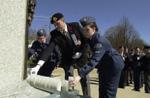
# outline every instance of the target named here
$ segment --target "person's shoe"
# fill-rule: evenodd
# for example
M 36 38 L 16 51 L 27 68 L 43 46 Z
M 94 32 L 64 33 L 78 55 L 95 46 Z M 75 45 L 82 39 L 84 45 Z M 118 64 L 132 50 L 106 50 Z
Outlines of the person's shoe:
M 124 88 L 122 89 L 126 88 L 123 86 L 119 86 L 119 88 Z
M 140 92 L 140 90 L 138 89 L 132 89 L 132 90 Z
M 150 92 L 146 91 L 145 92 L 145 93 L 149 93 L 150 95 Z
M 132 80 L 131 82 L 130 80 L 130 84 L 133 84 Z
M 129 86 L 129 83 L 126 83 L 126 86 Z

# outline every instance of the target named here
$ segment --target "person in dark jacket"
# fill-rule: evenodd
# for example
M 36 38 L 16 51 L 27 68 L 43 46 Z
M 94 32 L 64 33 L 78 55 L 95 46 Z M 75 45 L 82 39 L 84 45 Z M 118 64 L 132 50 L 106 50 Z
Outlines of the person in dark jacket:
M 150 93 L 150 46 L 146 45 L 145 44 L 144 50 L 145 48 L 145 55 L 141 58 L 140 62 L 141 60 L 141 67 L 144 72 L 144 78 L 145 88 L 144 86 L 145 90 L 145 93 Z
M 132 90 L 139 91 L 140 91 L 141 85 L 141 69 L 140 71 L 141 67 L 140 61 L 141 55 L 142 57 L 140 50 L 141 52 L 140 48 L 137 47 L 134 55 L 133 56 L 133 65 L 134 63 L 133 67 L 133 71 L 134 83 L 134 89 Z
M 84 57 L 85 57 L 84 63 L 87 62 L 87 56 L 85 54 L 87 53 L 84 53 L 86 49 L 83 47 L 87 46 L 84 44 L 84 39 L 82 37 L 81 29 L 79 24 L 77 22 L 67 23 L 66 23 L 64 19 L 64 15 L 61 13 L 55 13 L 51 18 L 51 24 L 53 24 L 56 28 L 50 32 L 51 36 L 51 40 L 50 40 L 48 48 L 43 52 L 42 56 L 38 62 L 37 66 L 31 70 L 31 72 L 37 73 L 43 65 L 50 55 L 50 53 L 55 49 L 53 48 L 57 45 L 59 48 L 61 55 L 61 57 L 60 66 L 64 69 L 65 73 L 65 78 L 67 81 L 69 76 L 73 76 L 73 70 L 71 68 L 74 62 L 74 60 L 81 61 L 83 61 L 79 58 Z M 87 96 L 90 96 L 90 89 L 88 81 L 88 76 L 86 76 L 81 79 L 81 83 L 83 94 Z M 85 64 L 81 64 L 83 65 Z
M 33 65 L 34 67 L 35 65 L 41 56 L 41 55 L 45 48 L 46 49 L 48 45 L 46 42 L 46 33 L 44 29 L 39 29 L 37 32 L 37 40 L 35 40 L 32 44 L 32 45 L 28 50 L 28 60 L 31 61 L 32 61 Z
M 86 75 L 94 69 L 96 65 L 98 66 L 99 82 L 99 98 L 115 98 L 116 96 L 118 86 L 121 73 L 122 70 L 124 66 L 124 62 L 120 54 L 114 49 L 112 47 L 109 41 L 105 38 L 101 36 L 100 37 L 100 33 L 98 33 L 98 29 L 95 20 L 95 18 L 91 17 L 85 17 L 81 18 L 80 22 L 83 27 L 83 34 L 88 40 L 88 42 L 92 50 L 92 56 L 90 59 L 89 63 L 88 63 L 80 69 L 80 74 L 73 79 L 75 80 L 69 81 L 69 83 L 70 85 L 75 86 L 80 80 L 80 79 Z
M 31 63 L 27 63 L 31 65 L 28 66 L 31 68 L 35 67 L 37 63 L 42 56 L 42 54 L 48 46 L 48 43 L 46 41 L 46 31 L 43 29 L 39 29 L 37 32 L 37 40 L 34 41 L 31 47 L 30 49 L 29 47 L 28 56 L 28 60 L 29 58 L 28 62 L 31 61 L 29 62 L 33 62 Z M 59 50 L 57 46 L 56 46 L 53 51 L 50 55 L 48 59 L 40 69 L 38 72 L 39 75 L 48 76 L 48 77 L 52 75 L 51 74 L 54 68 L 55 68 L 54 64 L 57 65 L 56 63 L 60 63 L 58 62 L 57 62 L 59 58 L 56 56 L 60 54 L 54 55 L 57 53 L 59 53 Z
M 126 65 L 125 64 L 124 68 L 121 73 L 119 84 L 119 88 L 125 88 L 125 69 Z M 120 46 L 118 49 L 118 51 L 122 57 L 122 58 L 124 61 L 125 63 L 125 57 L 124 46 Z
M 133 61 L 132 54 L 133 56 L 132 51 L 133 50 L 128 50 L 128 48 L 126 48 L 125 57 L 125 66 L 126 66 L 125 70 L 126 68 L 125 72 L 126 76 L 125 74 L 125 82 L 128 87 L 131 83 L 132 85 L 133 79 Z

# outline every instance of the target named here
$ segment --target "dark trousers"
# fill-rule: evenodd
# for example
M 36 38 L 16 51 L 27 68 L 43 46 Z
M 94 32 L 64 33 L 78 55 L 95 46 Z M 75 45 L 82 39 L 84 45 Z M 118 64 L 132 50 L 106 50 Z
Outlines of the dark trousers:
M 38 75 L 44 76 L 51 77 L 51 75 L 56 66 L 56 63 L 50 61 L 48 61 L 46 62 L 45 63 L 40 69 L 39 68 Z
M 139 91 L 141 86 L 141 78 L 140 67 L 135 67 L 133 71 L 134 79 L 134 90 Z
M 133 72 L 131 68 L 128 68 L 125 72 L 125 82 L 127 86 L 130 84 L 132 84 L 133 80 Z
M 73 67 L 69 65 L 65 65 L 61 67 L 64 69 L 65 75 L 65 80 L 68 80 L 69 76 L 73 76 L 74 75 L 73 72 Z
M 90 97 L 91 96 L 90 85 L 90 80 L 89 75 L 86 75 L 86 77 L 81 78 L 80 82 L 82 90 L 84 96 L 89 96 Z M 79 74 L 79 70 L 78 68 L 78 72 Z
M 118 86 L 121 73 L 122 72 L 119 72 L 115 74 L 111 74 L 111 72 L 107 73 L 99 73 L 99 82 L 100 80 L 99 87 L 99 98 L 116 98 L 116 95 Z
M 90 81 L 89 76 L 90 75 L 85 76 L 87 77 L 81 78 L 80 82 L 82 90 L 84 96 L 89 96 L 90 98 L 91 94 L 90 87 L 89 79 Z M 63 67 L 65 74 L 65 80 L 68 80 L 69 75 L 70 76 L 74 76 L 73 70 L 74 72 L 74 66 L 63 66 Z M 78 72 L 79 74 L 79 68 L 77 68 Z
M 125 70 L 123 70 L 122 69 L 120 78 L 119 83 L 119 88 L 124 88 L 125 86 Z
M 105 62 L 99 66 L 101 67 L 98 68 L 99 78 L 99 98 L 116 98 L 117 90 L 119 83 L 120 78 L 122 69 L 123 69 L 123 65 L 116 64 L 116 66 L 110 59 L 110 62 Z
M 145 87 L 144 90 L 145 88 L 145 93 L 150 93 L 150 70 L 146 71 L 144 71 L 144 79 Z

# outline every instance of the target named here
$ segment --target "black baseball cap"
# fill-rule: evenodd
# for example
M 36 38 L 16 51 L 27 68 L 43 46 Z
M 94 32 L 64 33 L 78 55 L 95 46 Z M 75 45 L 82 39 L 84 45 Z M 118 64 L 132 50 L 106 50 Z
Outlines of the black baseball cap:
M 53 14 L 50 21 L 51 23 L 52 24 L 60 19 L 64 17 L 64 15 L 63 14 L 58 12 L 59 13 L 55 13 L 54 16 Z

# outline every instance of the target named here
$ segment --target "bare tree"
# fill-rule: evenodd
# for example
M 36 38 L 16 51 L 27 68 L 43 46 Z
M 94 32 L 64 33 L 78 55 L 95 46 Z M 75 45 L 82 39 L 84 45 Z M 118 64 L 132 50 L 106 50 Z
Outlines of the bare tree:
M 34 40 L 36 40 L 36 33 L 37 31 L 35 29 L 31 28 L 28 30 L 28 44 L 32 44 L 30 43 Z
M 120 20 L 119 24 L 110 28 L 106 31 L 105 35 L 115 48 L 120 47 L 118 46 L 123 46 L 131 48 L 140 47 L 144 46 L 143 45 L 143 42 L 141 38 L 139 37 L 139 33 L 135 30 L 132 24 L 131 25 L 127 17 L 123 17 L 121 21 Z
M 28 0 L 28 4 L 27 2 L 28 6 L 27 13 L 27 22 L 28 26 L 30 26 L 33 19 L 34 13 L 35 12 L 36 0 Z

